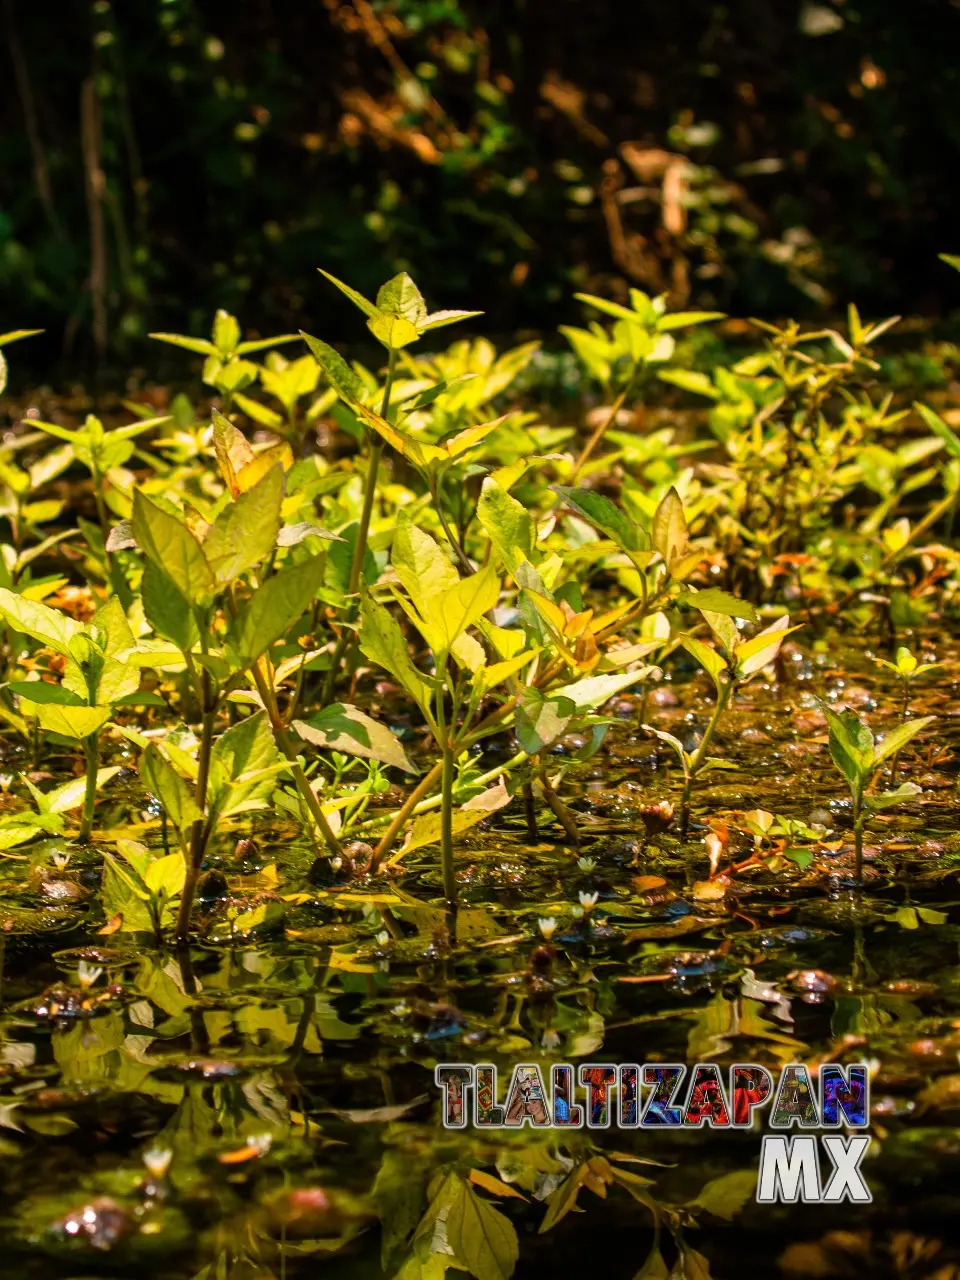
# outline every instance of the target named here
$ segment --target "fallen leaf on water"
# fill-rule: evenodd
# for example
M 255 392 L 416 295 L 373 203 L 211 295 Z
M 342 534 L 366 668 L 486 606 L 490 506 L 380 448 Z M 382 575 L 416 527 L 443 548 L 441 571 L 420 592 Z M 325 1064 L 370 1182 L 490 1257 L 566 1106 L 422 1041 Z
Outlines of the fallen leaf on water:
M 108 936 L 118 932 L 122 927 L 123 921 L 123 917 L 122 913 L 117 913 L 104 927 L 97 931 L 99 935 Z

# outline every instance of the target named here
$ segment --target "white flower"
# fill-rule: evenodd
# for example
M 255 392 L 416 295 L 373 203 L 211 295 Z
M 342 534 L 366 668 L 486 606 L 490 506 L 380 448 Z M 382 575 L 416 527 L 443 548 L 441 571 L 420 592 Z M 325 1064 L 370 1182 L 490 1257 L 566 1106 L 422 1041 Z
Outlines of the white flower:
M 71 853 L 68 851 L 55 851 L 52 855 L 52 861 L 55 867 L 61 870 L 67 867 L 71 858 Z
M 553 917 L 538 918 L 538 926 L 541 936 L 547 941 L 551 940 L 556 930 L 557 920 Z
M 376 942 L 382 947 L 387 945 L 390 941 L 390 934 L 386 930 L 382 930 L 376 934 Z
M 571 909 L 571 914 L 574 920 L 582 919 L 585 914 L 583 906 L 576 906 Z
M 544 1031 L 541 1040 L 541 1047 L 546 1050 L 551 1051 L 557 1048 L 561 1042 L 561 1037 L 557 1031 L 551 1028 Z
M 152 1147 L 142 1154 L 143 1162 L 149 1173 L 156 1179 L 162 1179 L 166 1174 L 172 1161 L 173 1153 L 172 1149 L 166 1148 Z
M 598 901 L 599 897 L 599 892 L 588 893 L 581 890 L 578 895 L 580 904 L 585 914 L 588 913 L 594 908 Z
M 597 865 L 596 860 L 588 857 L 582 857 L 578 859 L 577 866 L 582 872 L 587 873 L 594 871 Z
M 93 986 L 97 981 L 104 971 L 102 967 L 89 964 L 85 961 L 81 960 L 78 965 L 77 974 L 77 979 L 81 988 L 85 990 Z

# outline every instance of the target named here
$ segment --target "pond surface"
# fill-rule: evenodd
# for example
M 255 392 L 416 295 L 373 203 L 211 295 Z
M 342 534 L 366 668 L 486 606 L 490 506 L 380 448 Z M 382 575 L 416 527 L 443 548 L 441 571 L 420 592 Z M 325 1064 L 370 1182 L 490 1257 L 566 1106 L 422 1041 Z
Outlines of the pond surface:
M 637 725 L 642 717 L 684 739 L 703 729 L 711 702 L 699 678 L 613 703 L 619 722 L 594 760 L 571 768 L 563 785 L 581 829 L 585 871 L 546 809 L 534 840 L 519 801 L 461 839 L 457 857 L 463 903 L 454 947 L 447 940 L 436 848 L 411 852 L 392 877 L 332 883 L 294 828 L 263 814 L 221 835 L 207 864 L 214 872 L 198 914 L 200 940 L 188 956 L 103 931 L 97 846 L 74 849 L 65 868 L 54 865 L 64 842 L 45 840 L 0 861 L 0 1161 L 2 1273 L 31 1280 L 220 1278 L 396 1276 L 434 1171 L 453 1162 L 492 1173 L 523 1193 L 497 1202 L 519 1231 L 518 1279 L 596 1272 L 628 1280 L 642 1268 L 653 1238 L 649 1210 L 619 1187 L 580 1188 L 579 1207 L 542 1235 L 543 1200 L 592 1144 L 606 1155 L 664 1162 L 641 1168 L 657 1201 L 682 1207 L 712 1178 L 757 1167 L 761 1132 L 661 1130 L 501 1134 L 443 1131 L 432 1069 L 440 1061 L 496 1062 L 503 1081 L 517 1061 L 748 1062 L 869 1062 L 873 1071 L 869 1206 L 765 1208 L 742 1196 L 732 1220 L 696 1213 L 683 1237 L 708 1260 L 715 1280 L 742 1276 L 745 1263 L 764 1276 L 960 1277 L 955 1221 L 960 1210 L 960 858 L 956 753 L 960 737 L 960 651 L 949 633 L 931 631 L 911 644 L 945 665 L 917 684 L 911 712 L 937 714 L 937 725 L 904 754 L 899 774 L 924 788 L 921 796 L 869 821 L 864 894 L 853 889 L 850 809 L 813 695 L 852 705 L 882 732 L 902 710 L 897 682 L 871 659 L 891 655 L 874 640 L 807 635 L 785 649 L 779 685 L 750 684 L 722 724 L 715 751 L 741 767 L 700 781 L 685 846 L 676 827 L 646 836 L 643 808 L 680 794 L 674 757 Z M 718 870 L 749 861 L 754 838 L 737 823 L 756 808 L 829 828 L 809 865 L 755 863 L 711 883 L 704 841 L 708 821 L 727 830 Z M 104 795 L 98 844 L 123 836 L 160 842 L 131 767 Z M 266 906 L 261 924 L 239 935 L 233 922 L 253 905 Z M 483 761 L 491 769 L 515 749 L 505 739 Z M 576 918 L 579 893 L 599 895 L 587 917 Z M 539 917 L 557 920 L 549 946 L 538 935 Z M 30 767 L 8 749 L 4 774 Z M 43 761 L 48 772 L 73 768 L 65 758 Z M 668 1267 L 677 1254 L 664 1229 Z

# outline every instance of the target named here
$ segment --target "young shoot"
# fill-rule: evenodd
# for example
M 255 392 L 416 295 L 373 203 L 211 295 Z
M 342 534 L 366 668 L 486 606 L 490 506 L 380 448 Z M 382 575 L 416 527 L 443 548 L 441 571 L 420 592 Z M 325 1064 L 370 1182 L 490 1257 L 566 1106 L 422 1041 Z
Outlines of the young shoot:
M 829 749 L 835 765 L 847 781 L 852 800 L 855 842 L 855 874 L 858 887 L 862 885 L 863 859 L 863 832 L 869 813 L 889 808 L 920 793 L 921 787 L 907 781 L 889 792 L 871 793 L 867 790 L 885 762 L 897 756 L 907 744 L 935 720 L 936 716 L 928 716 L 902 723 L 877 742 L 867 724 L 851 711 L 836 712 L 821 703 L 829 731 Z

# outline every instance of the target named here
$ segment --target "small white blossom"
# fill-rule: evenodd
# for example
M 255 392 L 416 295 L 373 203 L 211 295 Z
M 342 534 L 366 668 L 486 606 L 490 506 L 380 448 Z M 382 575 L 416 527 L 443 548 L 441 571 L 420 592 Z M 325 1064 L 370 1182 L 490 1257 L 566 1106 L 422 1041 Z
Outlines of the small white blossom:
M 388 931 L 382 930 L 376 934 L 376 942 L 382 947 L 387 945 L 390 941 L 390 935 Z
M 85 961 L 81 960 L 78 965 L 77 978 L 80 987 L 85 990 L 93 986 L 97 981 L 104 971 L 102 967 L 89 964 Z
M 166 1148 L 152 1147 L 142 1154 L 143 1162 L 149 1173 L 156 1179 L 162 1179 L 166 1174 L 172 1161 L 173 1153 L 172 1149 Z
M 557 1048 L 561 1042 L 561 1038 L 558 1032 L 552 1028 L 544 1031 L 541 1040 L 541 1046 L 544 1050 L 551 1051 Z
M 598 902 L 599 896 L 599 892 L 588 893 L 581 890 L 578 895 L 580 904 L 584 911 L 586 913 L 592 910 Z
M 595 870 L 597 863 L 595 859 L 587 857 L 582 857 L 578 859 L 577 864 L 578 869 L 585 873 L 590 873 Z
M 538 926 L 541 936 L 547 941 L 551 940 L 557 928 L 557 920 L 553 917 L 538 918 Z

